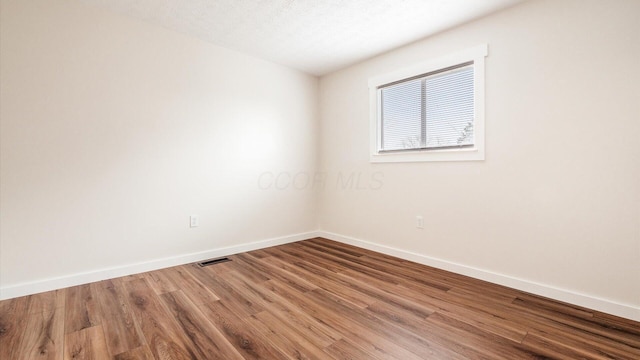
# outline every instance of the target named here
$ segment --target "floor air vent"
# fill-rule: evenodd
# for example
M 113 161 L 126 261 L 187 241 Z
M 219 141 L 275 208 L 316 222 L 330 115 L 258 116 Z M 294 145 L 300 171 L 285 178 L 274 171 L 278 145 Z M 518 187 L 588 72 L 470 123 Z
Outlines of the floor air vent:
M 202 261 L 196 263 L 201 267 L 203 267 L 217 264 L 225 262 L 231 261 L 229 258 L 225 257 L 222 258 L 212 259 Z

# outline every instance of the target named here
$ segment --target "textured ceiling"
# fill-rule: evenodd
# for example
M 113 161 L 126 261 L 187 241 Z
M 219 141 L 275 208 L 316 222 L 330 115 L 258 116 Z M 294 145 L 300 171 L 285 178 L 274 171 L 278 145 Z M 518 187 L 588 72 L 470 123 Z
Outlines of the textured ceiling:
M 430 35 L 437 32 L 512 5 L 523 0 L 81 0 L 93 4 L 180 32 L 194 36 L 217 45 L 259 57 L 316 75 L 323 75 L 357 62 Z

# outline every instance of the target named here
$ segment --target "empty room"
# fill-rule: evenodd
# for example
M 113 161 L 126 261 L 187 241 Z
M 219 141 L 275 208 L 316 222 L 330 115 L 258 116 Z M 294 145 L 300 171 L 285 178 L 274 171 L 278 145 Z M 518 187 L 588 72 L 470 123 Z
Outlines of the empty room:
M 640 0 L 0 0 L 0 359 L 398 359 L 640 359 L 640 109 Z

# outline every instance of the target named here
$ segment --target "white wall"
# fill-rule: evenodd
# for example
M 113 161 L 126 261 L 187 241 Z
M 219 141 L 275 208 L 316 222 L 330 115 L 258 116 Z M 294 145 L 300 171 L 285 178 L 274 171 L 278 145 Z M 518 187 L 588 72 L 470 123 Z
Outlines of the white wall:
M 2 0 L 0 77 L 1 165 L 0 298 L 136 271 L 219 253 L 215 251 L 267 239 L 292 240 L 316 229 L 315 194 L 310 190 L 260 190 L 257 180 L 263 171 L 313 171 L 317 160 L 317 79 L 290 69 L 208 44 L 173 32 L 70 1 Z M 190 214 L 200 215 L 201 227 L 189 229 Z
M 325 235 L 392 252 L 504 283 L 531 290 L 558 289 L 547 295 L 640 319 L 640 107 L 640 3 L 636 1 L 531 1 L 321 78 L 319 93 L 316 79 L 298 72 L 72 1 L 0 0 L 0 298 L 4 298 L 260 246 L 312 236 L 318 218 Z M 484 42 L 489 43 L 486 95 L 487 157 L 484 162 L 369 164 L 367 78 Z M 287 186 L 287 174 L 315 174 L 321 179 L 312 186 Z M 202 226 L 189 229 L 188 215 L 199 214 Z M 425 230 L 414 228 L 415 215 L 425 216 Z M 270 175 L 284 174 L 277 190 Z M 312 190 L 324 187 L 318 200 Z M 320 134 L 316 115 L 321 114 Z
M 529 2 L 407 46 L 322 78 L 320 85 L 321 138 L 321 169 L 331 178 L 361 176 L 360 185 L 330 182 L 320 198 L 320 228 L 337 238 L 420 258 L 514 285 L 640 319 L 640 105 L 640 1 L 604 1 L 550 0 Z M 368 78 L 482 43 L 489 43 L 489 55 L 486 60 L 486 161 L 472 162 L 369 164 Z M 415 229 L 415 215 L 425 216 L 425 230 Z

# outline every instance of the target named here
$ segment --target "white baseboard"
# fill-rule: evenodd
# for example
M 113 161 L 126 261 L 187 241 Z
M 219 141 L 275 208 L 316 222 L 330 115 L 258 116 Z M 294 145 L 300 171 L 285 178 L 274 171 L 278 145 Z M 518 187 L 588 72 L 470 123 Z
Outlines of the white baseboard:
M 215 258 L 298 241 L 320 236 L 318 232 L 306 232 L 282 237 L 273 238 L 227 247 L 180 255 L 149 261 L 121 266 L 96 270 L 64 276 L 45 279 L 3 287 L 0 287 L 0 300 L 3 300 L 53 290 L 129 275 L 195 262 L 211 258 Z
M 640 321 L 640 308 L 629 304 L 624 304 L 539 283 L 431 257 L 424 255 L 326 231 L 313 231 L 281 237 L 267 239 L 233 246 L 186 254 L 122 266 L 96 270 L 75 274 L 13 285 L 0 288 L 0 300 L 22 296 L 124 276 L 219 257 L 285 244 L 317 237 L 321 237 L 393 256 L 407 260 L 513 288 L 546 297 L 637 321 Z
M 318 236 L 332 240 L 378 252 L 426 265 L 464 275 L 546 297 L 610 314 L 633 320 L 640 321 L 640 307 L 616 302 L 539 283 L 464 265 L 431 257 L 424 255 L 347 236 L 324 231 L 320 231 Z

